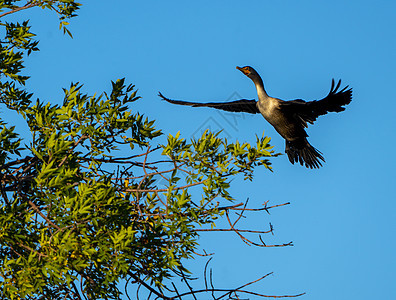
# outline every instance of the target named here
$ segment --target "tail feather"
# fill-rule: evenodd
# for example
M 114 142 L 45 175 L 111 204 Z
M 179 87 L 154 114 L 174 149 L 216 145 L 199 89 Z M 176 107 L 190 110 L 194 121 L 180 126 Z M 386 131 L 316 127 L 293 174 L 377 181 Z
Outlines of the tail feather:
M 315 148 L 304 138 L 303 140 L 296 141 L 290 142 L 292 141 L 286 141 L 286 147 L 285 151 L 288 156 L 289 160 L 292 164 L 296 163 L 300 163 L 300 165 L 304 165 L 308 168 L 319 168 L 322 166 L 321 161 L 326 162 L 320 151 Z

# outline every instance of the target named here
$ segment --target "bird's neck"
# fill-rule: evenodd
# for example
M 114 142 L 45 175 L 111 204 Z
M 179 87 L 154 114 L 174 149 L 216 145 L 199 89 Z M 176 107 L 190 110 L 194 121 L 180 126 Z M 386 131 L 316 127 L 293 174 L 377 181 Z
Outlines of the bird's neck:
M 265 90 L 264 85 L 262 79 L 258 76 L 254 78 L 253 81 L 256 87 L 257 92 L 259 100 L 260 101 L 264 101 L 268 99 L 269 97 L 266 91 Z

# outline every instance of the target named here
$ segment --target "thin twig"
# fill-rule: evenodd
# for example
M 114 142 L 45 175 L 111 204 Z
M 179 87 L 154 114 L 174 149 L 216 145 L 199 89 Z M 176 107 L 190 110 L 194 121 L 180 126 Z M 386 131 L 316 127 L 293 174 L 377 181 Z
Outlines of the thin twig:
M 207 267 L 209 263 L 212 259 L 213 257 L 209 259 L 206 263 L 204 269 L 204 276 L 205 288 L 208 289 L 207 282 L 207 277 L 206 273 L 207 271 Z
M 213 292 L 211 293 L 218 292 L 225 292 L 229 293 L 236 292 L 250 294 L 255 295 L 261 297 L 272 298 L 276 299 L 281 298 L 292 298 L 301 296 L 307 293 L 302 293 L 294 295 L 279 295 L 281 296 L 273 295 L 269 295 L 261 294 L 241 289 L 235 290 L 221 289 L 213 288 L 211 289 L 207 289 L 195 290 L 194 292 L 195 294 L 202 293 Z M 191 292 L 186 292 L 182 294 L 179 295 L 182 296 L 186 296 L 191 294 Z M 220 299 L 214 297 L 215 300 Z
M 189 289 L 191 293 L 191 294 L 195 300 L 197 300 L 197 299 L 194 292 L 192 288 L 188 282 L 183 272 L 181 272 L 182 277 Z M 179 298 L 181 299 L 180 295 Z M 179 296 L 179 293 L 178 294 Z
M 43 214 L 37 206 L 30 200 L 28 202 L 29 204 L 36 212 L 37 213 L 43 218 L 52 226 L 59 230 L 61 230 L 61 228 L 55 224 Z
M 182 300 L 182 298 L 181 298 L 177 289 L 177 288 L 173 282 L 172 283 L 172 284 L 179 299 Z
M 74 295 L 78 297 L 79 300 L 83 300 L 82 299 L 76 286 L 74 282 L 72 281 L 71 283 L 74 289 Z
M 131 272 L 128 272 L 128 274 L 132 277 L 138 282 L 146 288 L 151 292 L 157 296 L 163 299 L 169 300 L 173 300 L 172 299 L 168 297 L 157 291 L 149 285 L 142 280 L 137 276 Z
M 254 211 L 259 211 L 268 210 L 273 208 L 282 207 L 280 206 L 290 205 L 291 203 L 289 202 L 281 204 L 275 205 L 268 207 L 266 206 L 262 208 L 253 208 L 255 209 L 249 208 L 241 208 L 239 207 L 245 205 L 242 202 L 231 206 L 229 206 L 219 207 L 218 209 L 219 211 L 224 210 L 235 210 Z
M 283 206 L 292 204 L 289 202 L 281 204 L 277 205 L 274 205 L 269 207 L 265 207 L 256 209 L 244 209 L 247 211 L 261 211 L 265 210 L 266 211 L 270 209 Z M 236 210 L 242 210 L 241 208 L 237 208 Z
M 204 254 L 201 254 L 197 252 L 193 251 L 193 253 L 199 256 L 203 257 L 210 256 L 214 255 L 214 253 L 209 253 L 209 254 L 205 252 L 207 251 L 203 250 Z
M 242 213 L 238 215 L 240 216 L 234 221 L 233 226 L 233 228 L 242 217 L 244 212 L 246 209 L 247 204 L 248 204 L 249 199 L 248 197 L 245 203 L 243 208 L 242 209 Z
M 272 272 L 269 273 L 255 280 L 245 284 L 237 288 L 232 291 L 231 291 L 216 299 L 217 300 L 218 300 L 228 295 L 231 295 L 231 293 L 236 291 L 239 290 L 240 290 L 245 287 L 253 284 L 257 282 L 262 280 L 272 274 L 274 273 Z
M 242 229 L 230 228 L 220 229 L 215 228 L 211 229 L 196 229 L 193 231 L 210 232 L 214 232 L 218 231 L 223 232 L 227 232 L 236 231 L 240 232 L 255 233 L 263 234 L 267 233 L 271 233 L 273 230 L 264 231 L 252 230 Z

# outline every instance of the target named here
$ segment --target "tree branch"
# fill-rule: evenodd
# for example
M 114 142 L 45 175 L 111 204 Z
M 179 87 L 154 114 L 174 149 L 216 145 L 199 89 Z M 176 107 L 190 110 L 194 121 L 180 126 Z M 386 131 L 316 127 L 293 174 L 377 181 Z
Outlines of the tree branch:
M 49 218 L 45 216 L 35 204 L 30 200 L 28 202 L 31 207 L 33 208 L 36 213 L 37 213 L 44 219 L 52 226 L 58 230 L 61 230 L 61 228 L 52 222 Z
M 131 272 L 129 270 L 128 275 L 130 275 L 133 279 L 134 277 L 135 281 L 139 283 L 149 290 L 151 292 L 162 299 L 168 300 L 172 300 L 172 298 L 170 298 L 164 295 L 153 288 L 142 280 L 137 276 Z
M 9 11 L 2 14 L 0 14 L 0 18 L 1 18 L 7 15 L 23 10 L 36 6 L 37 6 L 42 3 L 40 2 L 35 2 L 37 3 L 31 2 L 29 3 L 24 6 L 15 8 Z
M 230 232 L 234 231 L 250 233 L 257 233 L 261 234 L 270 233 L 274 230 L 263 231 L 253 230 L 242 229 L 230 228 L 226 229 L 228 228 L 222 229 L 214 228 L 212 229 L 195 229 L 195 231 L 206 232 L 226 232 Z

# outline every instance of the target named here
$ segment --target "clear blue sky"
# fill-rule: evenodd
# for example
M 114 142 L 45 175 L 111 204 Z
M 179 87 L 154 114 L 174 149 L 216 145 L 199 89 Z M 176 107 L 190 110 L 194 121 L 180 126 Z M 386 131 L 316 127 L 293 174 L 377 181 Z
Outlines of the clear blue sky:
M 39 38 L 41 51 L 32 55 L 28 61 L 26 73 L 32 76 L 27 87 L 38 92 L 34 96 L 56 103 L 61 103 L 62 88 L 79 81 L 85 84 L 85 91 L 92 93 L 110 89 L 110 81 L 123 77 L 137 86 L 143 98 L 135 107 L 157 123 L 164 132 L 174 134 L 180 130 L 183 136 L 188 137 L 205 128 L 222 129 L 230 140 L 252 141 L 264 131 L 271 137 L 276 151 L 284 152 L 284 141 L 261 116 L 221 114 L 214 110 L 173 106 L 158 99 L 158 90 L 171 98 L 202 101 L 224 101 L 236 93 L 244 98 L 255 99 L 256 93 L 252 82 L 235 69 L 236 65 L 251 65 L 262 75 L 268 94 L 285 100 L 300 98 L 308 100 L 321 99 L 328 91 L 333 77 L 353 87 L 353 100 L 344 113 L 323 116 L 308 130 L 310 142 L 324 154 L 327 163 L 319 170 L 309 170 L 289 163 L 286 155 L 273 159 L 274 174 L 258 168 L 253 182 L 236 181 L 232 194 L 241 201 L 249 197 L 251 206 L 259 206 L 267 200 L 274 204 L 291 201 L 290 206 L 274 210 L 271 215 L 252 216 L 243 226 L 266 229 L 269 221 L 274 225 L 276 234 L 267 241 L 278 243 L 293 241 L 294 247 L 271 249 L 248 247 L 233 234 L 203 235 L 202 242 L 206 251 L 216 253 L 212 264 L 216 286 L 220 288 L 237 286 L 272 271 L 274 275 L 255 286 L 255 290 L 268 294 L 289 294 L 307 292 L 304 300 L 383 299 L 396 299 L 396 259 L 395 254 L 396 214 L 395 141 L 396 79 L 396 2 L 391 0 L 311 1 L 270 1 L 266 0 L 236 1 L 87 1 L 70 26 L 74 39 L 61 35 L 56 17 L 37 9 L 19 13 L 18 18 L 28 15 Z M 200 274 L 206 260 L 198 259 L 190 266 Z

